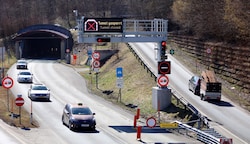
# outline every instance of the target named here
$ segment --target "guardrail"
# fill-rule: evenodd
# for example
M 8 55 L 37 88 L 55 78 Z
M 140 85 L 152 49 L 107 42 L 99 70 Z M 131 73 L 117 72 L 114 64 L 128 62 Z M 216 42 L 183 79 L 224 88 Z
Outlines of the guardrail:
M 212 144 L 220 144 L 220 139 L 225 137 L 222 136 L 214 130 L 215 129 L 210 128 L 209 121 L 206 116 L 204 116 L 191 104 L 180 94 L 172 88 L 171 87 L 173 96 L 177 99 L 177 102 L 181 102 L 182 104 L 196 115 L 199 117 L 199 123 L 203 122 L 203 124 L 205 124 L 208 129 L 209 130 L 204 131 L 194 128 L 186 124 L 184 124 L 178 121 L 174 121 L 177 122 L 179 124 L 178 132 L 180 132 L 179 130 L 181 129 L 185 129 L 187 134 L 187 131 L 191 132 L 193 136 L 193 137 L 202 142 Z M 136 53 L 134 49 L 127 43 L 127 45 L 128 47 L 135 56 L 140 62 L 143 66 L 143 67 L 147 69 L 147 72 L 150 72 L 151 76 L 153 76 L 155 77 L 155 81 L 157 81 L 157 76 L 154 74 L 153 69 L 149 64 L 144 63 L 143 57 L 142 57 Z M 198 127 L 200 127 L 200 124 L 198 124 Z M 188 135 L 191 136 L 189 133 Z

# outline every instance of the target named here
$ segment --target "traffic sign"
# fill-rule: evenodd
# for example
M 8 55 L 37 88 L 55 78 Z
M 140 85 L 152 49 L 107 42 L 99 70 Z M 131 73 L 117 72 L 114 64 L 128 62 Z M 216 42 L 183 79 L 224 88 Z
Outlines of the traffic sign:
M 100 61 L 96 60 L 94 60 L 92 64 L 93 68 L 99 68 L 100 66 Z
M 123 78 L 117 78 L 116 82 L 116 86 L 119 88 L 123 88 L 123 84 L 124 86 L 123 82 L 124 84 L 123 79 Z
M 21 97 L 19 97 L 15 99 L 15 104 L 18 106 L 23 106 L 24 102 L 24 99 Z
M 92 55 L 93 59 L 98 60 L 100 59 L 100 53 L 98 52 L 94 52 Z
M 2 84 L 4 88 L 8 89 L 12 87 L 14 83 L 13 79 L 10 77 L 6 77 L 2 80 Z
M 156 126 L 156 119 L 153 117 L 151 117 L 147 119 L 146 122 L 147 127 L 152 128 Z
M 158 80 L 158 85 L 161 87 L 166 87 L 167 86 L 169 82 L 169 78 L 167 76 L 163 75 L 161 75 L 160 77 L 159 75 L 157 82 Z
M 85 21 L 84 26 L 85 29 L 84 30 L 88 32 L 92 32 L 91 31 L 93 32 L 98 31 L 98 22 L 94 19 L 89 19 Z
M 123 77 L 123 71 L 122 67 L 117 67 L 116 70 L 116 76 L 119 78 Z
M 221 138 L 220 140 L 220 144 L 233 144 L 233 140 L 230 138 Z
M 91 56 L 92 54 L 92 48 L 90 47 L 88 47 L 87 52 L 88 56 Z
M 170 49 L 170 54 L 173 55 L 174 53 L 174 49 Z
M 206 50 L 207 54 L 211 54 L 212 51 L 211 48 L 207 48 Z
M 170 68 L 171 65 L 170 61 L 160 61 L 162 62 L 158 62 L 158 74 L 170 74 L 171 70 L 171 66 Z
M 178 128 L 178 123 L 174 122 L 175 123 L 160 123 L 160 127 L 163 128 Z

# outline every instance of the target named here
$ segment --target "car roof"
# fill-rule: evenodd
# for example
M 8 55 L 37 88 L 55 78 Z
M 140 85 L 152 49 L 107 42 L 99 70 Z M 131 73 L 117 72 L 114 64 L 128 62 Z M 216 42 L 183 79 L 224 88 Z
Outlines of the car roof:
M 68 103 L 68 105 L 72 108 L 87 108 L 89 107 L 81 103 Z
M 28 62 L 25 60 L 17 60 L 17 62 Z
M 46 86 L 44 84 L 38 83 L 34 83 L 31 85 L 36 86 Z
M 29 71 L 19 71 L 19 73 L 32 73 Z

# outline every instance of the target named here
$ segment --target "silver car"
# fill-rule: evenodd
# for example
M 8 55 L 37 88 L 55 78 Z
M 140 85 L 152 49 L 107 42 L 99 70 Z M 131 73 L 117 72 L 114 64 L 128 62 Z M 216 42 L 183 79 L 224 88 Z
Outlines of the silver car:
M 32 100 L 45 100 L 50 101 L 50 89 L 48 88 L 43 84 L 31 84 L 31 85 L 28 91 L 28 97 Z
M 32 74 L 28 71 L 21 71 L 18 73 L 17 80 L 19 83 L 32 83 L 33 81 L 33 74 Z
M 16 68 L 19 69 L 28 69 L 28 64 L 26 60 L 18 60 L 16 64 Z
M 190 91 L 191 91 L 196 95 L 200 95 L 200 90 L 201 80 L 199 76 L 191 76 L 193 77 L 189 80 L 188 87 Z

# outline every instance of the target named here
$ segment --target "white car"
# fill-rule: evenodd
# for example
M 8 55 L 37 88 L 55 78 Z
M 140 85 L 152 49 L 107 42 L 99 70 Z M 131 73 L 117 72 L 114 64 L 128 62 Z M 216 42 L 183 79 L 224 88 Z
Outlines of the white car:
M 17 80 L 19 83 L 32 83 L 33 81 L 33 74 L 32 74 L 28 71 L 21 71 L 18 73 Z
M 43 84 L 31 84 L 31 85 L 28 91 L 28 97 L 32 100 L 45 100 L 50 101 L 50 89 L 49 89 Z
M 28 69 L 28 64 L 26 60 L 18 60 L 16 64 L 16 68 L 19 69 Z

